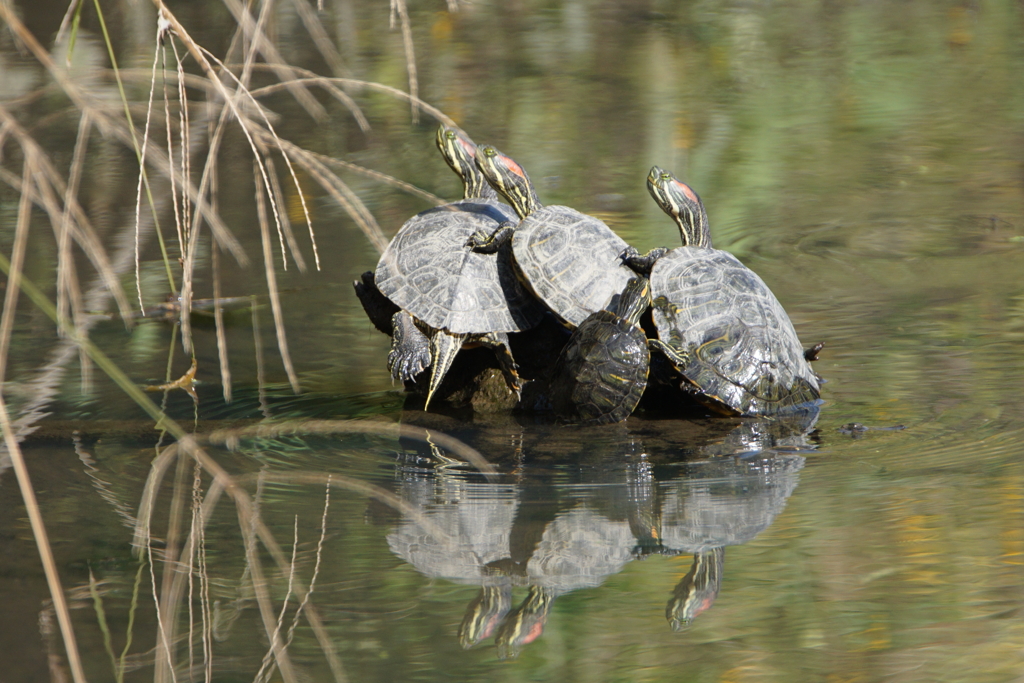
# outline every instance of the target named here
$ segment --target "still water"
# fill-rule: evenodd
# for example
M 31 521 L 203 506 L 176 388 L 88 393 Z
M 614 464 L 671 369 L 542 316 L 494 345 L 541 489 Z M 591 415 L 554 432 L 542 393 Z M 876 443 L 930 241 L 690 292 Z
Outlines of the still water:
M 319 272 L 294 192 L 286 203 L 306 269 L 274 256 L 297 395 L 280 357 L 264 272 L 219 253 L 221 297 L 237 297 L 224 316 L 233 400 L 224 402 L 215 326 L 210 317 L 194 316 L 198 404 L 182 391 L 152 394 L 236 481 L 256 512 L 245 516 L 190 459 L 167 453 L 152 420 L 96 368 L 84 388 L 77 352 L 63 355 L 53 324 L 21 298 L 3 393 L 26 436 L 22 444 L 71 606 L 75 632 L 89 680 L 235 680 L 464 681 L 1020 681 L 1024 671 L 1024 99 L 1024 9 L 1016 2 L 525 2 L 408 7 L 420 97 L 452 117 L 479 142 L 495 144 L 527 167 L 543 199 L 596 214 L 639 250 L 678 243 L 676 228 L 648 198 L 643 181 L 653 163 L 672 170 L 702 194 L 716 246 L 734 253 L 766 281 L 789 312 L 805 346 L 826 342 L 815 368 L 825 379 L 821 412 L 773 421 L 637 414 L 624 424 L 598 428 L 554 426 L 532 416 L 418 411 L 386 373 L 387 338 L 369 324 L 350 285 L 379 258 L 371 238 L 309 177 L 302 174 L 322 266 Z M 437 121 L 380 92 L 350 88 L 369 128 L 362 131 L 348 108 L 325 96 L 319 120 L 282 93 L 265 99 L 280 135 L 309 150 L 387 174 L 448 200 L 462 193 L 432 144 Z M 0 682 L 65 680 L 64 649 L 12 470 L 0 475 Z M 388 4 L 337 0 L 319 15 L 337 59 L 323 58 L 294 5 L 279 3 L 267 28 L 287 62 L 317 72 L 409 88 L 403 32 L 388 29 Z M 0 39 L 0 103 L 67 172 L 80 114 L 10 32 Z M 95 133 L 86 156 L 81 200 L 112 254 L 132 235 L 137 166 L 128 147 Z M 126 325 L 110 316 L 95 323 L 90 337 L 139 385 L 159 385 L 189 369 L 177 325 L 156 319 Z M 248 145 L 235 129 L 222 148 L 219 211 L 255 264 L 261 248 Z M 142 3 L 112 3 L 107 21 L 133 98 L 144 104 L 153 57 L 154 11 Z M 355 171 L 339 172 L 388 237 L 429 201 Z M 109 65 L 98 21 L 84 10 L 74 52 L 75 78 L 121 110 L 112 79 L 87 69 Z M 171 8 L 197 41 L 224 56 L 237 23 L 220 4 L 194 1 Z M 57 250 L 41 210 L 33 219 L 25 270 L 53 299 Z M 153 239 L 144 243 L 139 272 L 146 307 L 163 300 L 169 286 Z M 24 24 L 50 49 L 65 7 L 18 3 Z M 7 176 L 0 194 L 0 242 L 11 254 L 19 200 Z M 212 251 L 204 234 L 197 253 L 196 297 L 213 296 Z M 439 455 L 463 457 L 466 445 L 488 458 L 494 472 L 437 464 Z M 167 571 L 189 542 L 189 528 L 202 542 L 189 571 Z M 11 178 L 21 178 L 21 151 L 7 138 L 1 165 Z M 151 510 L 151 550 L 138 551 L 137 520 Z M 250 430 L 288 420 L 321 420 L 289 433 Z M 133 264 L 122 275 L 134 297 Z M 354 434 L 348 418 L 374 425 Z

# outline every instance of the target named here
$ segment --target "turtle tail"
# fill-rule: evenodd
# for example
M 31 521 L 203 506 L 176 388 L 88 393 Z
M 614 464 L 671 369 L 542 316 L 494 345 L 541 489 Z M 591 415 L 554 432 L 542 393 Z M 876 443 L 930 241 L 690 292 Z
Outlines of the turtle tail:
M 467 334 L 453 334 L 443 330 L 438 330 L 432 337 L 430 341 L 431 373 L 427 396 L 424 407 L 426 411 L 434 394 L 441 384 L 452 363 L 462 346 Z

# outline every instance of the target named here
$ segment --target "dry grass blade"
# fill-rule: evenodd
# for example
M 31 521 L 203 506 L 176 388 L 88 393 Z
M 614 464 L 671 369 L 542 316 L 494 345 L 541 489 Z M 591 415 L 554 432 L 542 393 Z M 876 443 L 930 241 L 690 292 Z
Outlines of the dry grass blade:
M 29 199 L 31 194 L 28 190 L 38 169 L 35 157 L 30 155 L 25 158 L 23 165 L 22 187 L 27 191 L 22 192 L 19 202 L 15 236 L 10 263 L 10 272 L 5 293 L 3 313 L 0 319 L 0 392 L 4 383 L 10 340 L 20 288 L 20 275 L 22 271 L 31 217 L 31 203 Z
M 88 113 L 102 134 L 118 140 L 135 150 L 134 131 L 123 118 L 111 113 L 108 103 L 90 94 L 77 85 L 64 71 L 56 67 L 49 54 L 5 3 L 0 2 L 0 16 L 18 39 L 46 69 L 63 91 L 80 111 Z M 248 265 L 248 259 L 238 241 L 229 231 L 219 216 L 211 212 L 188 180 L 178 177 L 179 183 L 188 188 L 189 194 L 197 205 L 197 210 L 210 225 L 219 243 L 231 252 L 240 265 Z M 173 172 L 173 168 L 163 151 L 154 146 L 147 150 L 147 155 L 153 168 L 162 173 Z M 80 207 L 75 203 L 72 207 L 76 220 L 82 224 L 83 229 L 91 230 Z M 229 98 L 215 74 L 207 83 Z M 123 297 L 117 278 L 107 284 L 113 288 L 116 293 L 120 291 L 119 306 Z M 130 307 L 122 310 L 122 317 L 130 318 Z M 63 183 L 56 178 L 54 183 L 61 192 Z M 157 208 L 153 207 L 151 214 L 155 225 Z M 87 254 L 93 259 L 89 246 L 82 244 Z
M 72 0 L 66 11 L 56 36 L 53 41 L 55 45 L 59 45 L 63 43 L 65 33 L 72 22 L 77 12 L 82 0 Z M 68 58 L 70 59 L 72 51 L 68 50 Z
M 225 403 L 230 404 L 232 400 L 232 381 L 229 363 L 227 342 L 225 331 L 223 307 L 221 303 L 222 297 L 220 279 L 219 249 L 214 244 L 211 248 L 211 263 L 213 286 L 215 328 L 222 388 Z
M 292 4 L 321 55 L 333 73 L 342 76 L 350 75 L 348 69 L 344 66 L 341 57 L 319 19 L 308 2 L 304 0 L 292 0 Z
M 156 71 L 160 54 L 159 44 L 154 51 L 154 57 L 152 67 L 152 75 L 147 103 L 144 130 L 141 148 L 135 147 L 139 158 L 139 172 L 136 193 L 135 216 L 136 261 L 135 276 L 138 302 L 140 311 L 144 310 L 140 268 L 141 268 L 141 214 L 144 184 L 152 206 L 152 192 L 145 171 L 146 154 L 149 147 L 149 134 L 152 117 L 152 107 L 156 83 Z M 172 179 L 171 191 L 172 197 L 172 204 L 175 208 L 175 222 L 180 232 L 180 218 L 177 212 L 176 194 L 174 184 Z M 173 149 L 169 143 L 167 151 L 173 166 Z M 167 121 L 168 131 L 171 125 L 169 115 Z M 167 263 L 166 249 L 164 250 L 164 259 Z M 131 130 L 134 142 L 134 125 Z M 126 118 L 130 119 L 130 114 L 126 112 Z M 170 278 L 172 286 L 174 278 Z
M 284 208 L 280 215 L 281 220 L 278 225 L 280 248 L 281 246 L 283 268 L 287 271 L 287 256 L 288 250 L 285 249 L 285 238 L 294 260 L 300 272 L 306 273 L 306 265 L 293 232 L 289 215 L 287 199 L 281 187 L 272 158 L 267 156 L 266 162 L 273 192 L 275 196 L 277 205 Z
M 182 192 L 179 204 L 178 192 L 173 171 L 170 175 L 170 189 L 175 228 L 180 254 L 184 254 L 189 228 L 185 223 L 190 213 L 188 209 L 187 192 Z M 184 88 L 182 80 L 178 78 L 178 100 L 181 113 L 180 122 L 180 138 L 183 144 L 181 151 L 181 175 L 185 178 L 191 178 L 191 172 L 186 170 L 188 155 L 186 147 L 187 133 L 187 101 L 184 95 Z M 166 77 L 163 77 L 162 86 L 167 153 L 170 165 L 174 166 L 173 121 L 170 110 L 170 98 L 167 91 Z M 158 46 L 157 53 L 161 58 L 161 74 L 166 75 L 166 46 Z M 151 85 L 155 84 L 157 62 L 155 57 Z M 177 69 L 181 67 L 180 60 L 176 60 Z M 174 282 L 172 276 L 170 282 L 173 292 Z
M 35 177 L 35 182 L 27 186 L 2 171 L 0 177 L 17 191 L 26 194 L 48 212 L 52 223 L 59 225 L 63 224 L 64 211 L 54 195 L 63 196 L 71 200 L 68 209 L 72 219 L 66 223 L 72 235 L 103 278 L 118 304 L 122 317 L 127 321 L 131 319 L 131 310 L 124 292 L 99 239 L 76 198 L 68 194 L 66 186 L 60 174 L 50 162 L 47 154 L 29 134 L 17 122 L 7 109 L 0 105 L 0 117 L 9 132 L 19 144 L 26 158 L 32 157 L 38 173 Z M 4 6 L 0 3 L 0 15 Z
M 290 648 L 300 618 L 310 599 L 315 589 L 321 565 L 323 548 L 327 533 L 327 526 L 328 512 L 330 505 L 330 496 L 332 475 L 328 473 L 325 489 L 324 507 L 321 520 L 321 530 L 317 545 L 313 573 L 307 590 L 293 616 L 286 641 L 285 646 Z
M 261 412 L 266 419 L 272 416 L 267 402 L 263 347 L 262 342 L 261 329 L 257 301 L 255 295 L 251 299 L 251 316 L 256 367 L 258 395 L 258 401 L 260 406 Z
M 400 21 L 406 60 L 406 66 L 409 79 L 409 93 L 412 98 L 418 99 L 418 78 L 415 60 L 415 54 L 411 26 L 405 0 L 391 0 L 391 27 L 394 28 L 394 21 L 396 14 Z M 411 111 L 413 123 L 419 123 L 419 110 L 413 104 Z
M 287 153 L 339 203 L 353 219 L 377 250 L 382 254 L 388 243 L 388 240 L 372 215 L 359 198 L 347 185 L 314 156 L 291 142 L 277 138 L 272 140 L 264 140 L 270 144 L 276 144 L 282 151 Z
M 374 434 L 394 438 L 408 438 L 436 445 L 462 458 L 473 465 L 489 479 L 494 482 L 498 471 L 475 449 L 455 438 L 442 433 L 404 424 L 364 420 L 300 420 L 296 421 L 268 423 L 233 429 L 220 429 L 210 432 L 206 437 L 210 443 L 236 447 L 240 439 L 255 438 L 273 438 L 293 434 L 325 434 L 348 433 Z
M 265 187 L 263 183 L 266 177 L 261 175 L 260 170 L 254 162 L 254 174 L 258 220 L 260 227 L 264 257 L 265 273 L 280 355 L 287 375 L 293 391 L 297 394 L 301 391 L 288 349 L 287 339 L 273 262 L 273 254 L 264 193 Z
M 233 80 L 238 85 L 238 94 L 242 101 L 250 102 L 261 116 L 266 127 L 266 132 L 253 125 L 243 114 L 234 99 L 224 86 L 217 80 L 227 104 L 249 143 L 264 183 L 269 187 L 269 181 L 263 159 L 265 154 L 253 138 L 254 134 L 263 139 L 267 134 L 283 152 L 283 148 L 279 143 L 279 138 L 266 113 L 248 91 L 243 80 L 234 76 L 228 68 L 206 49 L 195 43 L 169 11 L 163 8 L 162 14 L 174 27 L 175 31 L 182 39 L 205 71 L 214 79 L 212 67 L 207 59 L 211 59 L 222 69 L 221 73 Z M 305 199 L 295 171 L 287 154 L 283 154 L 283 158 L 295 184 L 310 233 L 316 267 L 320 269 L 319 256 Z M 280 212 L 271 193 L 270 198 L 275 221 L 280 221 Z M 246 71 L 250 68 L 247 61 Z
M 295 71 L 306 75 L 306 77 L 297 79 L 296 82 L 315 84 L 325 88 L 330 84 L 351 88 L 355 90 L 367 89 L 385 93 L 399 99 L 409 102 L 419 110 L 428 114 L 436 120 L 452 126 L 456 125 L 455 121 L 435 107 L 413 95 L 397 88 L 379 83 L 357 79 L 347 78 L 329 78 L 317 75 L 312 72 L 296 68 Z M 282 90 L 285 84 L 273 84 L 252 90 L 250 94 L 258 98 Z M 258 68 L 261 66 L 256 64 L 254 68 Z
M 75 683 L 85 683 L 86 679 L 79 654 L 67 604 L 46 531 L 23 456 L 15 436 L 5 402 L 0 394 L 0 428 L 14 468 L 24 504 L 28 513 L 30 524 L 39 552 L 63 638 L 70 668 Z
M 85 159 L 85 151 L 88 145 L 91 123 L 87 113 L 80 117 L 79 127 L 64 202 L 64 214 L 57 237 L 58 247 L 58 276 L 57 281 L 58 303 L 58 317 L 71 318 L 80 334 L 84 333 L 86 317 L 82 304 L 81 290 L 71 249 L 70 220 L 70 207 L 72 199 L 77 195 Z M 91 390 L 91 363 L 84 351 L 80 351 L 81 385 L 83 394 L 88 394 Z M 58 324 L 58 335 L 61 329 Z
M 85 683 L 85 678 L 68 609 L 46 530 L 26 465 L 14 432 L 3 396 L 0 389 L 0 427 L 16 476 L 23 501 L 29 516 L 32 532 L 35 539 L 60 627 L 72 675 L 76 683 Z M 6 368 L 10 337 L 20 287 L 21 273 L 30 219 L 31 205 L 28 192 L 23 192 L 19 202 L 18 218 L 12 256 L 10 263 L 3 313 L 0 319 L 0 387 L 2 387 Z M 32 157 L 26 157 L 22 186 L 27 189 L 38 169 Z
M 257 683 L 264 682 L 268 683 L 273 672 L 271 665 L 272 657 L 275 647 L 280 646 L 282 650 L 287 651 L 288 643 L 282 642 L 281 635 L 289 600 L 293 593 L 295 578 L 299 540 L 298 535 L 298 515 L 294 515 L 293 525 L 293 537 L 291 558 L 288 568 L 288 581 L 281 607 L 278 616 L 275 628 L 271 638 L 271 647 L 264 656 L 261 666 L 254 679 Z
M 287 64 L 276 47 L 266 37 L 258 25 L 254 25 L 253 19 L 246 7 L 240 0 L 222 0 L 255 48 L 264 58 L 266 62 L 297 100 L 316 121 L 325 121 L 328 113 L 315 98 L 297 82 L 291 66 Z M 273 2 L 264 2 L 265 12 L 272 6 Z M 165 9 L 161 0 L 154 0 L 158 6 Z
M 423 199 L 435 205 L 441 205 L 448 202 L 444 199 L 404 181 L 399 180 L 393 176 L 352 163 L 306 150 L 307 155 L 320 161 L 325 165 L 338 167 L 375 180 Z

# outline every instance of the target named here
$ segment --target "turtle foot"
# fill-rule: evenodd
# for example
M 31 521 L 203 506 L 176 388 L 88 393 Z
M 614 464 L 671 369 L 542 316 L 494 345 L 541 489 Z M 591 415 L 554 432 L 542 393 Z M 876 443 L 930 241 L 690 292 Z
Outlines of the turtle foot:
M 388 356 L 388 369 L 396 380 L 405 381 L 412 380 L 429 366 L 431 362 L 429 340 L 416 326 L 412 316 L 401 310 L 392 319 L 393 336 L 391 349 Z

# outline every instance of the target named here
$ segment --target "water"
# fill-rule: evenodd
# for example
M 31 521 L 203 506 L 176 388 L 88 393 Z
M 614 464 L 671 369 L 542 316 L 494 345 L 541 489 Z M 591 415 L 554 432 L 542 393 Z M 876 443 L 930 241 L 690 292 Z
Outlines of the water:
M 299 600 L 286 586 L 309 585 L 324 640 L 299 618 L 287 656 L 298 675 L 331 680 L 330 651 L 349 680 L 680 680 L 1017 681 L 1023 672 L 1024 404 L 1024 205 L 1020 177 L 1024 52 L 1020 4 L 1005 2 L 942 6 L 927 2 L 820 3 L 562 3 L 475 4 L 450 15 L 439 7 L 410 7 L 421 96 L 455 118 L 479 142 L 493 143 L 527 167 L 544 200 L 595 213 L 641 251 L 677 242 L 675 227 L 648 198 L 643 181 L 653 163 L 672 170 L 702 194 L 716 246 L 734 253 L 765 280 L 786 307 L 805 345 L 827 344 L 815 368 L 825 379 L 821 413 L 794 423 L 636 416 L 623 425 L 585 429 L 549 426 L 526 417 L 424 414 L 409 407 L 385 368 L 388 341 L 367 322 L 349 283 L 375 264 L 378 253 L 349 217 L 305 176 L 323 270 L 278 269 L 288 341 L 303 394 L 294 396 L 278 354 L 263 272 L 220 255 L 223 296 L 259 297 L 230 311 L 226 325 L 234 401 L 223 403 L 214 326 L 196 318 L 199 408 L 181 391 L 166 397 L 168 413 L 204 433 L 278 419 L 354 419 L 429 428 L 477 448 L 498 470 L 492 479 L 466 467 L 435 467 L 430 443 L 389 432 L 264 435 L 208 451 L 248 492 L 294 573 L 277 568 L 269 550 L 258 554 L 269 589 L 263 618 L 246 558 L 247 525 L 224 496 L 211 511 L 204 543 L 213 669 L 216 680 L 253 680 L 270 646 L 262 624 L 282 611 L 286 639 Z M 48 528 L 90 681 L 114 678 L 98 615 L 103 614 L 118 659 L 134 613 L 126 680 L 152 680 L 159 637 L 149 569 L 132 551 L 133 528 L 158 439 L 151 420 L 98 371 L 84 393 L 75 357 L 23 446 Z M 346 109 L 323 98 L 329 118 L 317 124 L 285 95 L 269 99 L 281 135 L 309 149 L 388 173 L 447 199 L 461 192 L 433 147 L 434 120 L 410 123 L 408 106 L 379 94 L 352 92 L 373 128 L 363 135 Z M 12 471 L 0 477 L 0 645 L 5 681 L 45 681 L 64 651 Z M 67 171 L 78 120 L 58 96 L 28 97 L 47 77 L 8 37 L 0 46 L 0 100 Z M 386 5 L 338 1 L 324 19 L 352 76 L 407 88 L 400 32 L 388 32 Z M 138 384 L 159 384 L 189 367 L 172 324 L 145 320 L 130 330 L 114 319 L 98 322 L 91 337 Z M 131 152 L 93 135 L 82 200 L 110 248 L 134 214 Z M 21 298 L 3 395 L 15 413 L 33 405 L 34 381 L 58 342 L 49 322 Z M 222 154 L 233 173 L 220 184 L 220 210 L 255 264 L 261 259 L 247 145 L 235 134 Z M 187 529 L 194 472 L 191 462 L 172 460 L 153 506 L 157 587 L 168 596 L 160 560 L 175 510 Z M 149 72 L 153 10 L 128 3 L 109 18 L 121 62 Z M 342 173 L 389 236 L 427 202 L 356 174 Z M 271 24 L 286 60 L 328 74 L 291 8 L 281 6 Z M 192 3 L 175 11 L 200 41 L 222 54 L 234 25 L 210 3 Z M 41 211 L 33 220 L 26 270 L 53 298 L 56 248 Z M 147 304 L 161 300 L 168 289 L 156 245 L 147 245 L 140 270 Z M 106 63 L 96 18 L 86 11 L 75 63 Z M 188 601 L 182 598 L 175 639 L 177 681 L 189 679 Z M 25 21 L 46 45 L 56 32 L 61 12 L 25 6 Z M 17 215 L 17 194 L 0 191 L 0 242 L 10 255 Z M 193 597 L 192 679 L 203 678 L 203 601 Z M 212 296 L 209 245 L 200 248 L 197 297 Z M 292 202 L 288 204 L 307 265 L 314 255 Z M 7 141 L 2 167 L 20 178 L 20 152 Z

